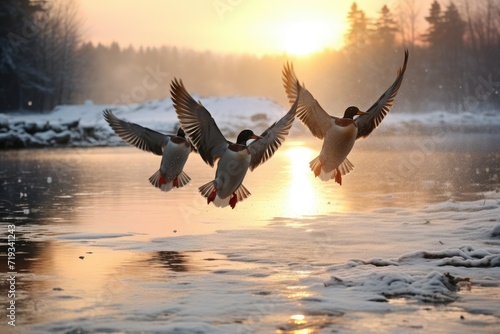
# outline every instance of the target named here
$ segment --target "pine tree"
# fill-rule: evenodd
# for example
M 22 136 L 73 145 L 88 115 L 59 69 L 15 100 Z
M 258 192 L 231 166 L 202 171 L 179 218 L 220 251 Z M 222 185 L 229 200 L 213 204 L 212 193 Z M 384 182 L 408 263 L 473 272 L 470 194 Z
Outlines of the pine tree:
M 445 75 L 445 83 L 447 87 L 447 104 L 452 108 L 456 110 L 463 105 L 464 97 L 464 88 L 466 79 L 463 75 L 464 71 L 464 36 L 466 24 L 462 19 L 454 3 L 450 2 L 445 11 L 442 18 L 443 33 L 444 37 L 441 48 L 443 49 L 442 55 L 442 59 L 445 63 L 444 65 Z
M 425 19 L 429 24 L 428 33 L 423 35 L 425 41 L 427 41 L 430 45 L 430 47 L 440 45 L 443 39 L 444 34 L 442 22 L 443 21 L 440 3 L 436 0 L 432 4 L 430 9 L 429 16 L 425 17 Z
M 439 99 L 444 103 L 446 108 L 457 110 L 463 104 L 464 96 L 464 86 L 466 86 L 466 80 L 463 75 L 464 71 L 464 43 L 465 23 L 462 19 L 455 4 L 451 1 L 443 13 L 438 2 L 434 1 L 431 7 L 429 14 L 426 18 L 430 25 L 427 34 L 423 36 L 429 44 L 428 51 L 428 63 L 431 70 L 427 77 L 428 83 L 425 85 L 431 89 L 430 95 L 434 94 L 434 98 Z
M 454 51 L 463 46 L 463 39 L 465 31 L 466 25 L 465 21 L 461 17 L 455 4 L 452 1 L 448 6 L 442 18 L 442 23 L 444 39 L 444 45 Z
M 384 5 L 379 12 L 379 16 L 375 23 L 375 29 L 373 35 L 373 39 L 374 43 L 376 43 L 378 47 L 386 50 L 393 49 L 395 45 L 395 38 L 396 34 L 399 30 L 396 22 L 394 19 L 392 14 L 387 5 Z
M 27 106 L 25 95 L 27 90 L 34 89 L 43 89 L 43 86 L 38 85 L 43 79 L 43 75 L 34 65 L 37 55 L 33 50 L 33 47 L 40 30 L 34 22 L 34 17 L 36 13 L 42 10 L 40 6 L 28 0 L 5 0 L 0 2 L 0 110 L 16 110 Z
M 368 20 L 365 15 L 364 11 L 358 9 L 356 2 L 353 2 L 350 10 L 347 16 L 349 23 L 349 29 L 345 36 L 346 47 L 353 46 L 357 48 L 363 48 L 367 46 L 368 40 Z
M 441 51 L 440 54 L 444 51 L 449 52 L 451 47 L 453 52 L 454 51 L 463 46 L 463 41 L 466 25 L 465 21 L 461 17 L 455 4 L 451 1 L 443 14 L 440 4 L 435 0 L 432 4 L 429 15 L 425 18 L 430 25 L 427 33 L 423 37 L 429 44 L 430 49 Z
M 0 5 L 0 110 L 14 110 L 28 108 L 35 110 L 44 110 L 53 108 L 57 104 L 71 102 L 74 94 L 80 84 L 77 71 L 81 70 L 80 59 L 76 56 L 79 43 L 79 23 L 76 19 L 76 10 L 72 1 L 57 1 L 3 0 Z

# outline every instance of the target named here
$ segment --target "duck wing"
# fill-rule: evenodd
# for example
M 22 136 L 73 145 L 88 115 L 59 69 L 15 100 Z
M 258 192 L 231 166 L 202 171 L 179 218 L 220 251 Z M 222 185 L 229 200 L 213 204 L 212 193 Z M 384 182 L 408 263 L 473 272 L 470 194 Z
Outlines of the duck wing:
M 109 108 L 103 111 L 103 116 L 115 133 L 127 143 L 147 152 L 151 152 L 157 155 L 162 155 L 164 147 L 170 138 L 169 136 L 131 122 L 124 121 L 116 117 Z
M 356 140 L 357 139 L 362 137 L 364 138 L 368 136 L 374 129 L 378 127 L 384 118 L 392 108 L 395 97 L 397 94 L 403 79 L 404 74 L 407 66 L 408 56 L 408 50 L 405 50 L 405 55 L 403 67 L 398 70 L 397 77 L 393 83 L 380 97 L 367 111 L 367 114 L 362 115 L 355 119 L 358 129 Z
M 296 116 L 308 127 L 312 134 L 320 139 L 324 138 L 326 133 L 336 118 L 336 117 L 331 116 L 324 110 L 313 96 L 305 87 L 300 85 L 293 68 L 293 65 L 287 62 L 282 71 L 283 81 L 284 87 L 290 104 L 294 103 L 298 97 L 298 87 L 301 87 Z
M 181 125 L 183 129 L 188 136 L 190 141 L 196 148 L 203 160 L 208 164 L 213 167 L 215 162 L 223 153 L 229 144 L 219 129 L 214 120 L 206 108 L 200 102 L 196 102 L 186 90 L 181 80 L 174 78 L 171 84 L 170 90 L 174 107 Z
M 299 84 L 297 84 L 296 91 L 300 93 L 288 112 L 278 121 L 272 125 L 261 134 L 261 139 L 254 140 L 248 147 L 251 153 L 250 170 L 252 171 L 258 166 L 268 160 L 276 151 L 284 141 L 289 132 L 298 109 L 299 99 L 301 92 L 301 88 Z

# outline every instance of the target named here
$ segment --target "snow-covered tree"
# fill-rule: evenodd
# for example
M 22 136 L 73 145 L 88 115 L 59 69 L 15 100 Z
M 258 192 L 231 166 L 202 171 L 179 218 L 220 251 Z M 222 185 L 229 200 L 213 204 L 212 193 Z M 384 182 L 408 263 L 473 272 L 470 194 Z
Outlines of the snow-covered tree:
M 80 26 L 77 16 L 77 10 L 74 1 L 55 0 L 48 2 L 21 0 L 5 0 L 0 3 L 0 110 L 11 110 L 24 109 L 43 110 L 50 109 L 58 104 L 71 102 L 73 94 L 77 91 L 80 84 L 78 72 L 81 68 L 81 60 L 77 56 L 77 52 L 80 42 Z
M 36 56 L 32 51 L 40 30 L 34 21 L 34 15 L 43 9 L 39 5 L 27 0 L 4 0 L 0 2 L 0 110 L 14 110 L 29 106 L 24 96 L 27 90 L 43 91 L 44 87 L 40 85 L 44 80 L 44 76 L 35 65 L 35 60 Z
M 42 109 L 52 109 L 55 105 L 71 103 L 74 95 L 79 89 L 81 84 L 80 80 L 81 60 L 78 56 L 78 49 L 81 43 L 81 39 L 80 26 L 76 4 L 73 0 L 55 0 L 45 4 L 45 10 L 37 16 L 35 21 L 40 29 L 40 33 L 38 37 L 35 52 L 41 56 L 37 58 L 37 66 L 45 75 L 48 81 L 47 86 L 48 90 L 42 94 L 38 96 L 37 103 Z

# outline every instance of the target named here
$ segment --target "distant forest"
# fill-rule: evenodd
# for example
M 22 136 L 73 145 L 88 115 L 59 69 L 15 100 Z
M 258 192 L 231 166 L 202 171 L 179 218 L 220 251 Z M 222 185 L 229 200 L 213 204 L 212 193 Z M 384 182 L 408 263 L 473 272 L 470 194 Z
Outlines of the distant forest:
M 30 110 L 45 111 L 62 104 L 78 104 L 90 100 L 97 104 L 130 104 L 169 97 L 169 84 L 173 77 L 181 77 L 189 91 L 202 97 L 235 95 L 271 97 L 285 106 L 287 102 L 281 80 L 281 71 L 284 63 L 292 61 L 299 78 L 327 110 L 342 112 L 349 104 L 367 109 L 393 81 L 397 70 L 402 65 L 404 48 L 410 50 L 410 60 L 406 76 L 396 103 L 399 110 L 406 112 L 442 109 L 457 111 L 500 110 L 500 1 L 493 0 L 433 2 L 430 8 L 420 9 L 418 0 L 398 0 L 396 8 L 381 7 L 376 17 L 370 17 L 354 2 L 346 16 L 350 26 L 345 35 L 345 46 L 339 50 L 326 50 L 304 57 L 289 56 L 285 54 L 262 56 L 226 54 L 179 49 L 174 46 L 134 48 L 121 46 L 116 43 L 109 45 L 96 45 L 82 40 L 81 23 L 78 18 L 78 9 L 73 1 L 2 0 L 0 4 L 0 111 Z M 417 32 L 417 23 L 420 16 L 426 17 L 425 33 Z

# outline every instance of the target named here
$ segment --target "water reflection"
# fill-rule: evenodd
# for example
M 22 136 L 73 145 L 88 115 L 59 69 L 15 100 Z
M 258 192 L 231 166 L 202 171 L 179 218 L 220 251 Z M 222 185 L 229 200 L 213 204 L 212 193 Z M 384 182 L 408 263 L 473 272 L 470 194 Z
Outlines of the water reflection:
M 246 176 L 245 184 L 253 194 L 233 210 L 208 206 L 196 187 L 213 177 L 213 169 L 207 167 L 196 154 L 191 157 L 186 167 L 193 179 L 189 186 L 164 194 L 150 185 L 148 179 L 151 170 L 157 168 L 158 159 L 132 148 L 114 148 L 7 151 L 0 154 L 0 190 L 0 216 L 4 223 L 15 222 L 19 227 L 35 225 L 42 236 L 72 233 L 91 233 L 96 235 L 110 233 L 130 234 L 132 239 L 211 233 L 217 230 L 265 226 L 272 217 L 286 217 L 293 218 L 332 212 L 358 212 L 390 206 L 424 206 L 433 202 L 454 199 L 478 199 L 482 190 L 500 187 L 500 154 L 495 151 L 483 152 L 477 149 L 462 151 L 456 149 L 424 151 L 411 143 L 419 142 L 420 138 L 409 138 L 404 145 L 399 137 L 375 137 L 371 140 L 358 142 L 350 157 L 356 168 L 345 179 L 342 186 L 315 178 L 308 165 L 310 160 L 319 152 L 321 142 L 313 140 L 307 142 L 287 141 L 271 160 Z M 496 141 L 489 139 L 489 145 Z
M 332 325 L 339 323 L 343 314 L 339 312 L 325 311 L 324 315 L 320 313 L 316 314 L 295 314 L 289 317 L 286 323 L 282 324 L 278 326 L 276 332 L 282 334 L 288 333 L 299 334 L 305 334 L 322 333 L 324 329 L 328 329 L 332 330 L 331 324 Z
M 134 239 L 148 239 L 155 237 L 210 233 L 218 229 L 262 226 L 274 217 L 296 217 L 342 211 L 347 212 L 371 210 L 388 206 L 422 206 L 435 201 L 478 198 L 485 188 L 492 190 L 499 186 L 500 154 L 496 152 L 456 151 L 457 150 L 424 152 L 409 145 L 403 147 L 399 138 L 381 138 L 378 143 L 376 136 L 373 141 L 360 142 L 349 158 L 355 165 L 355 170 L 346 176 L 342 186 L 315 178 L 308 165 L 310 160 L 320 151 L 319 142 L 287 142 L 270 161 L 246 176 L 245 184 L 253 194 L 233 210 L 226 210 L 208 206 L 197 190 L 197 186 L 213 177 L 213 170 L 208 168 L 196 154 L 190 158 L 186 167 L 194 180 L 187 186 L 169 193 L 163 193 L 152 187 L 147 180 L 150 170 L 156 168 L 158 160 L 132 148 L 105 148 L 91 149 L 6 151 L 0 157 L 2 168 L 0 172 L 0 215 L 3 222 L 14 222 L 19 225 L 47 225 L 46 234 L 90 232 L 94 234 L 117 233 L 132 233 Z M 408 143 L 420 140 L 416 138 Z
M 286 168 L 289 172 L 289 186 L 284 194 L 287 201 L 286 211 L 289 217 L 294 218 L 312 214 L 317 212 L 319 201 L 317 197 L 317 193 L 314 188 L 308 163 L 308 161 L 312 160 L 314 152 L 312 149 L 302 146 L 300 142 L 297 146 L 294 146 L 285 150 L 285 154 L 288 158 L 288 165 Z
M 207 167 L 196 154 L 190 158 L 186 167 L 194 179 L 188 186 L 169 193 L 162 193 L 150 185 L 147 179 L 151 169 L 157 168 L 158 160 L 132 148 L 106 148 L 90 149 L 18 151 L 1 152 L 0 161 L 3 168 L 0 172 L 0 185 L 2 192 L 0 200 L 0 216 L 4 222 L 13 221 L 20 225 L 26 224 L 49 225 L 51 234 L 67 233 L 69 226 L 73 232 L 84 231 L 96 234 L 133 232 L 135 240 L 161 236 L 177 236 L 212 232 L 219 229 L 261 226 L 274 217 L 297 217 L 343 211 L 366 211 L 388 206 L 420 206 L 437 201 L 478 197 L 477 192 L 498 187 L 500 154 L 494 152 L 420 151 L 414 148 L 402 147 L 400 138 L 382 138 L 378 144 L 375 136 L 372 141 L 360 142 L 349 158 L 355 165 L 355 170 L 346 176 L 342 186 L 315 178 L 308 165 L 310 160 L 319 152 L 320 143 L 316 141 L 306 142 L 287 141 L 271 160 L 246 176 L 245 184 L 253 194 L 233 210 L 208 207 L 196 187 L 213 177 L 213 169 Z
M 151 281 L 191 274 L 197 270 L 226 270 L 235 264 L 201 253 L 170 249 L 152 253 L 116 250 L 119 243 L 215 232 L 219 230 L 263 228 L 275 217 L 294 218 L 342 211 L 355 213 L 393 206 L 406 207 L 421 207 L 437 201 L 479 199 L 482 191 L 500 188 L 500 155 L 498 149 L 491 151 L 457 149 L 425 151 L 410 145 L 420 138 L 411 138 L 403 147 L 400 138 L 375 138 L 357 145 L 350 157 L 356 169 L 345 178 L 342 186 L 315 178 L 308 165 L 321 148 L 318 141 L 302 142 L 287 141 L 271 160 L 246 176 L 245 184 L 253 194 L 233 210 L 208 206 L 196 188 L 213 177 L 213 169 L 207 167 L 198 156 L 192 155 L 186 167 L 193 180 L 188 186 L 165 194 L 149 185 L 148 178 L 157 167 L 158 159 L 132 148 L 114 148 L 7 151 L 0 154 L 0 214 L 3 237 L 7 233 L 6 224 L 15 224 L 19 250 L 16 256 L 17 270 L 20 274 L 18 287 L 23 293 L 19 300 L 25 322 L 38 322 L 49 318 L 53 320 L 112 312 L 113 305 L 126 304 L 141 280 Z M 289 289 L 290 299 L 300 299 L 308 296 L 303 289 Z M 7 272 L 6 252 L 1 252 L 0 271 Z M 107 247 L 92 247 L 96 239 L 105 239 Z M 307 315 L 308 326 L 292 330 L 307 330 L 313 320 Z M 74 239 L 61 239 L 60 235 L 76 234 Z M 6 281 L 1 281 L 0 290 L 6 291 Z M 1 294 L 0 301 L 4 304 L 6 296 Z M 122 238 L 108 238 L 111 234 Z
M 160 251 L 154 253 L 149 262 L 155 265 L 159 265 L 159 267 L 164 268 L 170 270 L 174 272 L 186 272 L 190 270 L 188 263 L 188 259 L 187 254 L 175 251 Z

